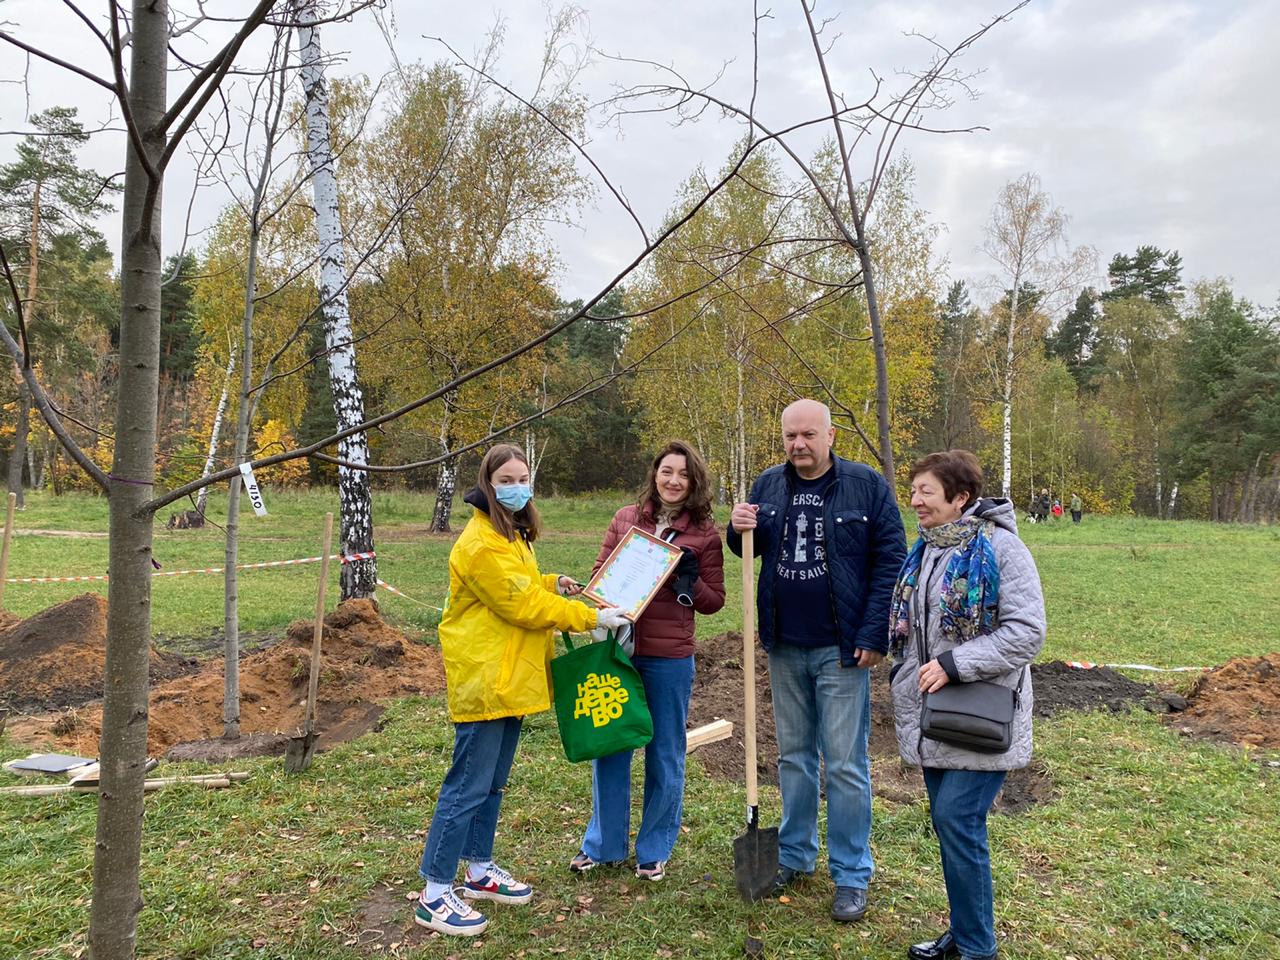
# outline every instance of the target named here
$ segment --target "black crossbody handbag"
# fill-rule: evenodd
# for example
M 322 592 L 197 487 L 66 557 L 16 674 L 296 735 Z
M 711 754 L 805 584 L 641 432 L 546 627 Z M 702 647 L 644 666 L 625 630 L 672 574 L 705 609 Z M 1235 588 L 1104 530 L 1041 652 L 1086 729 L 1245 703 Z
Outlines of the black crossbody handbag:
M 1025 676 L 1024 672 L 1015 690 L 986 680 L 963 682 L 952 680 L 937 691 L 921 694 L 920 737 L 979 752 L 996 754 L 1008 751 L 1011 745 L 1013 719 L 1020 700 L 1020 693 Z M 927 617 L 914 618 L 920 668 L 928 662 L 926 642 Z M 927 597 L 918 606 L 928 609 Z

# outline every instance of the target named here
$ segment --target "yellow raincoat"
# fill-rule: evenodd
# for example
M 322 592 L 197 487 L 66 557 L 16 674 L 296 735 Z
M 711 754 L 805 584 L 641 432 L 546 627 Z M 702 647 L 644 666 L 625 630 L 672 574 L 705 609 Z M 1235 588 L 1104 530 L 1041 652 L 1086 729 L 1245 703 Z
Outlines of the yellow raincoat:
M 581 632 L 596 626 L 597 611 L 583 602 L 567 599 L 557 593 L 557 574 L 540 575 L 533 548 L 520 537 L 511 543 L 495 529 L 486 513 L 477 508 L 450 553 L 450 592 L 438 631 L 446 670 L 449 711 L 453 722 L 467 722 L 528 715 L 550 708 L 549 662 L 554 648 L 554 630 Z

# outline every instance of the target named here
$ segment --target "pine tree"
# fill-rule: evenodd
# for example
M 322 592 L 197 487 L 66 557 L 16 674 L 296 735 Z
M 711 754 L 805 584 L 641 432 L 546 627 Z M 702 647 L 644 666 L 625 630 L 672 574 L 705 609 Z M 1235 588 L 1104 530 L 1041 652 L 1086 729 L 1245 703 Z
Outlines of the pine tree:
M 1062 360 L 1080 387 L 1087 388 L 1091 386 L 1098 371 L 1099 364 L 1094 352 L 1098 342 L 1098 315 L 1096 307 L 1099 297 L 1091 287 L 1080 291 L 1074 306 L 1048 340 L 1048 351 L 1050 355 Z
M 73 236 L 85 247 L 103 240 L 91 221 L 111 208 L 107 198 L 118 189 L 111 180 L 76 164 L 76 150 L 88 140 L 73 108 L 55 107 L 32 116 L 30 123 L 42 133 L 29 135 L 17 146 L 18 160 L 0 167 L 0 241 L 16 252 L 9 258 L 12 265 L 27 268 L 22 324 L 31 338 L 41 303 L 40 267 L 45 253 L 58 237 Z M 19 377 L 16 383 L 17 400 L 14 445 L 9 457 L 8 489 L 17 495 L 19 508 L 23 500 L 23 466 L 27 451 L 31 398 L 26 386 Z
M 1177 250 L 1163 251 L 1152 245 L 1142 245 L 1132 257 L 1117 253 L 1107 269 L 1111 287 L 1100 296 L 1104 300 L 1117 300 L 1129 297 L 1142 297 L 1160 306 L 1170 306 L 1183 290 L 1181 279 L 1181 257 Z

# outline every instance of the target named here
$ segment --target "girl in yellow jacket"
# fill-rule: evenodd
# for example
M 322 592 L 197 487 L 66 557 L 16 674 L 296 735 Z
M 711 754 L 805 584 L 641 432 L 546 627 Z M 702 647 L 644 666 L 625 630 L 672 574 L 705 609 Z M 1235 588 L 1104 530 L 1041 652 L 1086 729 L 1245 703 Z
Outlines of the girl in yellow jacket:
M 415 912 L 416 923 L 452 935 L 478 935 L 486 929 L 489 919 L 456 894 L 453 884 L 460 859 L 468 862 L 462 897 L 514 904 L 528 903 L 534 891 L 492 861 L 494 838 L 503 792 L 512 764 L 524 715 L 549 709 L 548 664 L 552 654 L 555 630 L 582 632 L 601 625 L 615 630 L 626 621 L 616 609 L 598 609 L 560 595 L 581 592 L 569 577 L 539 574 L 533 546 L 542 524 L 533 504 L 528 462 L 520 448 L 502 443 L 490 449 L 481 462 L 477 484 L 463 499 L 476 509 L 450 554 L 450 590 L 438 632 L 446 671 L 449 711 L 456 728 L 452 763 L 439 792 L 419 871 L 425 882 Z

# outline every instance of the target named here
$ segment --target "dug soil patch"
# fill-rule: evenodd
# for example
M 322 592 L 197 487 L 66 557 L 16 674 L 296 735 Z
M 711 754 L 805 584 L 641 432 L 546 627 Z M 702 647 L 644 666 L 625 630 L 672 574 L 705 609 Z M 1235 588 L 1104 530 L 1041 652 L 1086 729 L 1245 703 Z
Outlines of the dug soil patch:
M 155 757 L 183 743 L 175 758 L 223 760 L 255 753 L 282 753 L 288 737 L 301 732 L 309 673 L 313 620 L 298 620 L 289 626 L 281 643 L 240 658 L 241 735 L 251 735 L 245 743 L 232 745 L 218 739 L 222 731 L 223 660 L 208 660 L 194 673 L 152 687 L 147 750 Z M 318 747 L 322 749 L 357 736 L 375 725 L 386 701 L 412 694 L 434 694 L 444 689 L 444 672 L 438 649 L 413 642 L 381 619 L 375 600 L 363 599 L 344 602 L 324 620 L 317 712 Z M 52 742 L 61 751 L 96 756 L 101 720 L 101 704 L 91 704 L 74 711 L 10 721 L 10 735 L 25 742 Z M 101 689 L 101 663 L 95 684 Z
M 699 747 L 694 754 L 713 777 L 740 782 L 744 781 L 742 639 L 740 633 L 732 632 L 698 642 L 697 668 L 688 721 L 691 728 L 722 718 L 734 722 L 733 738 Z M 872 698 L 870 742 L 873 793 L 895 803 L 915 803 L 926 795 L 920 769 L 903 765 L 899 757 L 886 667 L 879 667 L 872 671 Z M 758 775 L 760 781 L 776 785 L 778 756 L 766 655 L 757 649 L 756 666 L 756 688 Z M 1044 768 L 1035 761 L 1029 767 L 1011 772 L 995 807 L 999 812 L 1013 813 L 1054 797 L 1053 785 Z M 1038 701 L 1040 681 L 1037 674 L 1034 682 Z
M 1117 713 L 1124 712 L 1136 704 L 1160 711 L 1172 708 L 1172 704 L 1164 705 L 1155 689 L 1132 679 L 1109 667 L 1075 668 L 1061 661 L 1032 664 L 1034 715 L 1047 718 L 1062 710 L 1106 710 Z
M 1280 749 L 1280 652 L 1257 657 L 1237 658 L 1204 673 L 1196 682 L 1189 697 L 1186 711 L 1170 719 L 1180 731 L 1203 738 L 1268 749 Z
M 44 711 L 78 705 L 102 697 L 106 650 L 107 598 L 95 593 L 86 593 L 22 620 L 5 613 L 0 621 L 0 697 L 13 709 L 19 711 Z M 150 653 L 150 670 L 153 683 L 190 673 L 199 667 L 196 661 L 153 648 Z

